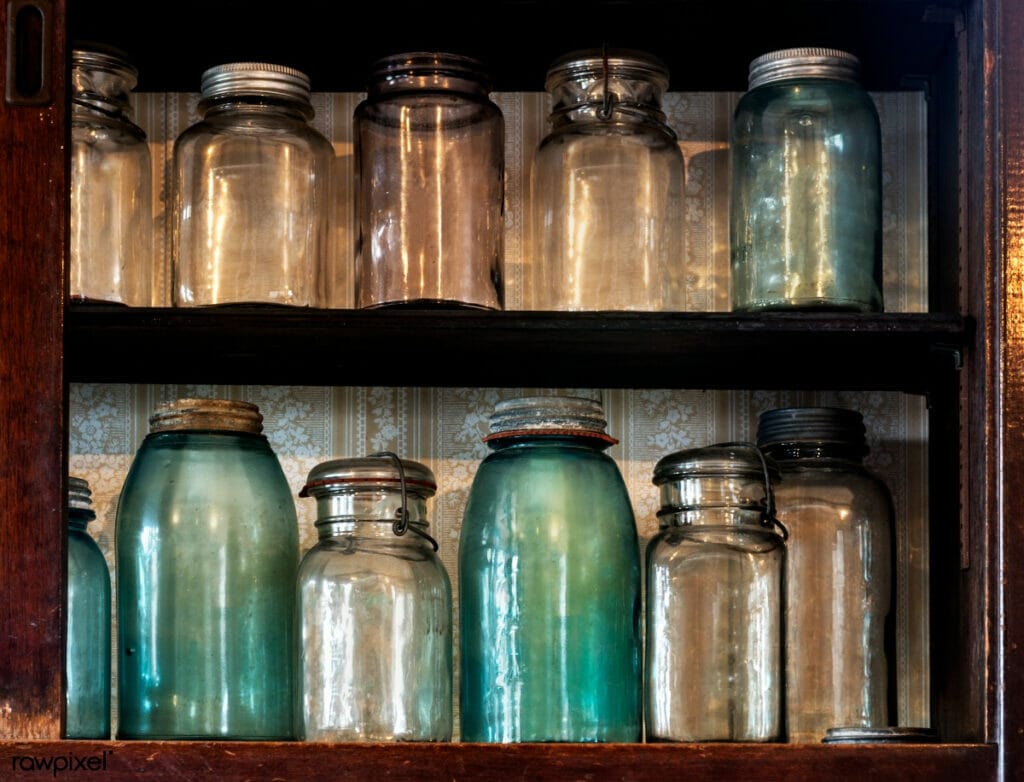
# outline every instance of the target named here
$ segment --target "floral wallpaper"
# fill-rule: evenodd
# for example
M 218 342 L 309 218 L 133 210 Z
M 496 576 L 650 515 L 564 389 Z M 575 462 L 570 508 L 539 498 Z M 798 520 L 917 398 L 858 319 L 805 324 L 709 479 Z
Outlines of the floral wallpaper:
M 89 527 L 112 567 L 117 497 L 136 450 L 147 431 L 149 414 L 159 402 L 186 396 L 232 397 L 256 403 L 263 414 L 265 432 L 296 494 L 302 552 L 315 544 L 314 500 L 297 498 L 309 470 L 323 460 L 390 450 L 430 466 L 440 487 L 431 502 L 432 530 L 454 586 L 458 582 L 457 555 L 461 516 L 475 471 L 489 450 L 482 440 L 490 413 L 498 400 L 531 392 L 572 392 L 601 399 L 609 420 L 608 432 L 620 442 L 608 451 L 620 467 L 632 497 L 641 541 L 646 543 L 657 530 L 657 494 L 651 479 L 656 460 L 676 450 L 726 441 L 754 439 L 758 412 L 777 406 L 831 404 L 856 408 L 865 416 L 871 450 L 866 462 L 887 482 L 896 500 L 898 553 L 897 654 L 896 660 L 900 725 L 929 725 L 928 614 L 927 413 L 923 397 L 887 392 L 784 392 L 744 390 L 437 388 L 143 385 L 74 384 L 71 388 L 69 445 L 71 473 L 90 482 L 97 519 Z M 686 222 L 688 249 L 687 307 L 699 311 L 728 310 L 728 133 L 736 93 L 669 93 L 663 103 L 669 122 L 677 132 L 686 163 Z M 884 164 L 884 293 L 887 311 L 927 310 L 926 242 L 925 109 L 922 93 L 874 94 L 882 121 Z M 543 93 L 493 94 L 506 119 L 506 308 L 515 310 L 523 300 L 523 223 L 525 174 L 534 147 L 546 131 L 548 100 Z M 165 170 L 175 135 L 196 119 L 197 94 L 136 94 L 136 119 L 148 134 L 154 161 L 154 205 L 158 254 L 167 259 Z M 315 126 L 334 143 L 340 175 L 351 179 L 351 115 L 362 95 L 315 93 Z M 336 207 L 337 277 L 350 282 L 352 207 L 342 187 Z M 333 306 L 352 307 L 349 283 L 340 288 Z

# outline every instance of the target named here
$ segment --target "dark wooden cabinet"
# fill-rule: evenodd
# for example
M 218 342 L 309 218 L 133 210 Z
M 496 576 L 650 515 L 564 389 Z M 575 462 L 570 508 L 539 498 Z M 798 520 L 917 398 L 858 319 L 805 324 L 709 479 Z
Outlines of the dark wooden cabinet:
M 301 2 L 274 8 L 239 2 L 187 0 L 150 9 L 126 0 L 7 0 L 0 10 L 5 54 L 5 97 L 0 110 L 0 599 L 0 778 L 34 778 L 48 759 L 63 757 L 71 770 L 89 771 L 102 762 L 105 779 L 260 778 L 637 779 L 654 777 L 784 779 L 1010 780 L 1024 778 L 1024 611 L 1015 600 L 1024 586 L 1024 365 L 1024 8 L 1015 0 L 850 0 L 597 2 L 395 3 L 380 7 Z M 691 745 L 305 745 L 296 743 L 61 741 L 65 497 L 69 382 L 207 382 L 344 385 L 353 377 L 333 352 L 360 363 L 359 384 L 478 385 L 589 385 L 626 388 L 817 388 L 894 390 L 927 397 L 929 413 L 932 722 L 943 743 L 901 746 Z M 68 165 L 68 51 L 76 39 L 102 40 L 124 47 L 141 67 L 140 91 L 193 91 L 196 73 L 218 61 L 269 57 L 303 67 L 323 91 L 359 91 L 370 61 L 397 50 L 447 49 L 485 57 L 500 90 L 536 90 L 556 54 L 597 43 L 646 47 L 668 60 L 675 90 L 743 92 L 749 60 L 768 49 L 814 42 L 855 51 L 866 64 L 865 85 L 872 90 L 923 90 L 927 104 L 929 312 L 912 314 L 739 316 L 726 313 L 607 313 L 284 311 L 238 307 L 201 311 L 70 305 L 67 299 Z M 365 361 L 400 338 L 411 364 Z M 546 362 L 526 360 L 543 349 Z

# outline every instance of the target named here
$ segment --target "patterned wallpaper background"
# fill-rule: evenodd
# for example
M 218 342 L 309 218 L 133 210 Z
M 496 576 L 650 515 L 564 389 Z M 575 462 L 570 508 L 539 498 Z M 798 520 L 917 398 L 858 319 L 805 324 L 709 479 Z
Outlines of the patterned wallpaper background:
M 608 415 L 608 432 L 621 442 L 608 451 L 620 467 L 630 492 L 643 545 L 656 533 L 657 492 L 651 480 L 656 460 L 678 449 L 754 438 L 758 412 L 777 406 L 832 404 L 859 409 L 865 416 L 871 450 L 866 462 L 888 483 L 896 502 L 898 550 L 897 659 L 899 725 L 929 725 L 927 474 L 927 417 L 924 398 L 897 393 L 662 390 L 477 388 L 136 385 L 74 384 L 71 388 L 69 448 L 71 473 L 90 482 L 97 519 L 89 527 L 112 568 L 117 498 L 135 452 L 148 429 L 148 416 L 159 402 L 187 396 L 230 397 L 259 404 L 266 434 L 295 492 L 303 553 L 316 542 L 314 500 L 297 498 L 309 470 L 323 460 L 390 450 L 430 466 L 440 487 L 431 504 L 432 529 L 454 587 L 457 583 L 457 552 L 462 513 L 475 470 L 489 450 L 482 442 L 490 412 L 499 399 L 530 393 L 570 392 L 601 399 Z M 688 250 L 687 308 L 696 311 L 728 310 L 728 136 L 731 114 L 739 93 L 669 93 L 663 103 L 670 125 L 676 130 L 686 163 L 686 222 Z M 921 93 L 874 94 L 882 121 L 884 165 L 884 294 L 887 310 L 911 312 L 927 310 L 926 244 L 925 109 Z M 534 147 L 547 130 L 548 99 L 544 93 L 493 94 L 506 120 L 506 307 L 515 310 L 522 301 L 525 176 Z M 148 134 L 154 163 L 155 247 L 167 259 L 165 171 L 175 136 L 197 119 L 195 94 L 136 94 L 136 120 Z M 315 93 L 315 126 L 334 143 L 341 181 L 350 181 L 352 169 L 351 116 L 362 95 Z M 345 282 L 333 306 L 350 307 L 352 205 L 343 186 L 337 202 L 337 276 Z

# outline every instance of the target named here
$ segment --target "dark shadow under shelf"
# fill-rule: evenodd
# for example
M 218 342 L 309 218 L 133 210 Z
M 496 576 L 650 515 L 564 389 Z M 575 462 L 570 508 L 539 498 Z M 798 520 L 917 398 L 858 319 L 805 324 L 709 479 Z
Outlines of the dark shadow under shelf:
M 969 321 L 957 315 L 912 313 L 869 314 L 777 313 L 753 315 L 725 313 L 568 313 L 429 309 L 333 310 L 244 306 L 168 309 L 74 304 L 68 308 L 65 325 L 65 372 L 69 382 L 266 384 L 283 385 L 466 387 L 724 388 L 894 390 L 923 394 L 954 380 L 972 331 Z

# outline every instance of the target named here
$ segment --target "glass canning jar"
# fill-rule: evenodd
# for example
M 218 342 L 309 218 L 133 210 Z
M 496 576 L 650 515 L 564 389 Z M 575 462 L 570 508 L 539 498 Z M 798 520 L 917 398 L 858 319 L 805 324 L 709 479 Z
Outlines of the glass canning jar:
M 616 464 L 604 451 L 616 441 L 606 434 L 603 410 L 597 401 L 552 395 L 500 401 L 491 418 L 488 444 L 493 450 L 478 467 L 467 499 L 459 548 L 459 575 L 461 662 L 461 739 L 467 742 L 632 742 L 641 740 L 641 578 L 638 536 L 627 489 Z
M 231 303 L 258 303 L 313 307 L 326 306 L 329 269 L 331 185 L 334 151 L 328 140 L 308 123 L 314 117 L 308 76 L 300 71 L 277 64 L 244 62 L 214 66 L 202 74 L 199 108 L 202 118 L 175 139 L 171 172 L 173 198 L 171 235 L 174 305 L 197 306 Z
M 66 737 L 74 739 L 95 738 L 110 739 L 111 625 L 111 585 L 109 569 L 99 546 L 86 530 L 88 523 L 96 518 L 91 503 L 91 490 L 86 479 L 70 476 L 69 481 L 68 506 L 67 577 L 66 698 Z
M 660 530 L 647 546 L 646 641 L 646 732 L 651 741 L 773 741 L 781 738 L 783 674 L 782 637 L 784 534 L 774 517 L 772 487 L 778 480 L 778 471 L 752 444 L 726 443 L 672 453 L 659 460 L 654 471 L 654 484 L 660 487 Z
M 137 451 L 123 486 L 117 508 L 115 537 L 118 632 L 118 737 L 125 738 L 180 739 L 290 739 L 293 735 L 293 609 L 299 550 L 295 502 L 282 469 L 262 430 L 262 418 L 256 405 L 234 400 L 182 399 L 160 405 L 150 417 L 150 430 Z
M 299 496 L 316 498 L 318 541 L 301 560 L 297 583 L 296 738 L 312 741 L 448 741 L 453 730 L 452 591 L 447 572 L 437 553 L 437 544 L 428 534 L 427 499 L 436 493 L 435 475 L 424 464 L 388 453 L 322 462 L 312 469 Z
M 882 310 L 882 179 L 880 122 L 873 99 L 859 83 L 860 63 L 854 55 L 833 49 L 801 48 L 769 52 L 750 62 L 749 91 L 741 97 L 733 117 L 730 148 L 732 175 L 730 201 L 731 300 L 734 311 L 805 309 L 873 312 Z
M 789 742 L 821 742 L 831 728 L 879 728 L 889 726 L 886 638 L 892 594 L 893 508 L 889 488 L 862 464 L 868 451 L 862 414 L 854 410 L 824 407 L 770 409 L 759 416 L 757 440 L 764 453 L 778 464 L 781 479 L 774 491 L 778 518 L 788 531 L 785 577 L 786 724 Z
M 683 310 L 685 303 L 684 191 L 684 160 L 675 133 L 666 123 L 660 102 L 670 80 L 667 68 L 650 53 L 628 50 L 583 50 L 564 55 L 549 66 L 545 86 L 551 98 L 550 131 L 536 148 L 530 171 L 529 198 L 529 240 L 525 292 L 529 310 Z
M 166 285 L 164 270 L 157 264 L 153 252 L 152 176 L 151 157 L 145 132 L 134 121 L 131 93 L 137 82 L 138 71 L 121 53 L 107 49 L 75 48 L 71 60 L 71 122 L 69 290 L 70 299 L 140 306 L 165 306 L 168 302 L 162 286 Z
M 503 305 L 502 260 L 504 237 L 504 119 L 500 108 L 489 99 L 490 83 L 481 63 L 472 58 L 441 52 L 411 52 L 386 57 L 373 65 L 365 99 L 355 108 L 353 133 L 355 150 L 357 238 L 356 247 L 356 307 L 404 305 L 500 309 Z

